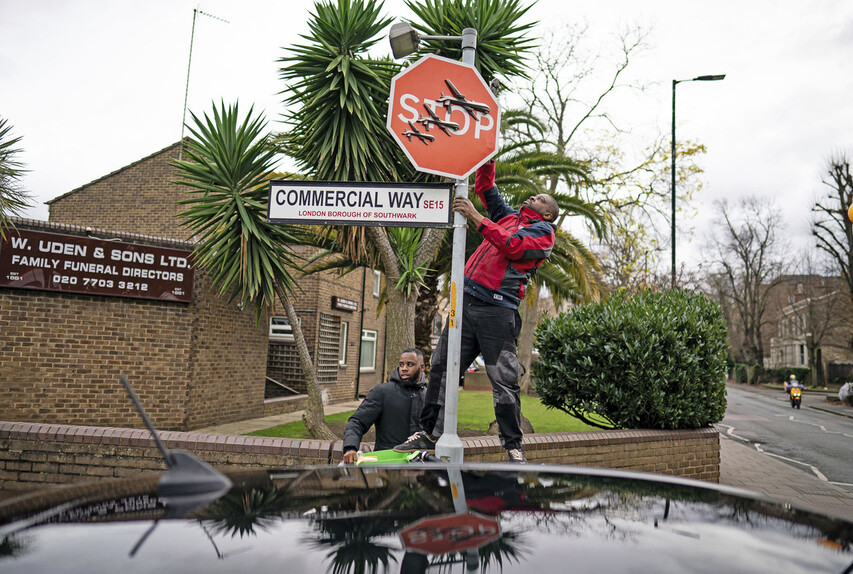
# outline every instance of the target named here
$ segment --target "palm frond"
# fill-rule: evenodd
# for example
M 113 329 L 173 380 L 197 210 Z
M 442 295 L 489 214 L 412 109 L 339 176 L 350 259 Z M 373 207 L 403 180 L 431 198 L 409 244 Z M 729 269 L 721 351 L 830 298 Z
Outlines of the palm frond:
M 246 302 L 254 301 L 259 314 L 272 306 L 276 298 L 276 284 L 288 291 L 298 289 L 290 269 L 299 267 L 299 262 L 286 245 L 300 238 L 298 230 L 271 224 L 266 220 L 267 180 L 275 162 L 275 152 L 265 141 L 266 120 L 251 109 L 241 122 L 238 104 L 227 106 L 223 102 L 211 112 L 200 117 L 191 113 L 193 125 L 189 126 L 190 135 L 184 149 L 185 159 L 173 162 L 181 178 L 176 183 L 188 187 L 188 197 L 178 203 L 186 208 L 179 215 L 183 225 L 191 231 L 197 244 L 194 254 L 197 264 L 208 269 L 219 292 Z
M 536 43 L 529 33 L 535 25 L 534 21 L 522 22 L 532 5 L 523 6 L 521 0 L 428 0 L 419 2 L 407 0 L 406 4 L 420 20 L 411 24 L 424 35 L 461 35 L 464 28 L 475 28 L 478 32 L 475 66 L 485 79 L 490 80 L 500 75 L 507 77 L 527 77 L 527 62 Z M 421 51 L 435 53 L 456 60 L 461 59 L 461 46 L 456 43 L 424 40 Z
M 20 179 L 26 171 L 17 157 L 22 150 L 18 146 L 23 136 L 12 137 L 11 133 L 13 128 L 5 118 L 0 117 L 0 239 L 5 240 L 5 228 L 11 225 L 10 217 L 21 214 L 30 204 L 31 196 L 20 186 Z

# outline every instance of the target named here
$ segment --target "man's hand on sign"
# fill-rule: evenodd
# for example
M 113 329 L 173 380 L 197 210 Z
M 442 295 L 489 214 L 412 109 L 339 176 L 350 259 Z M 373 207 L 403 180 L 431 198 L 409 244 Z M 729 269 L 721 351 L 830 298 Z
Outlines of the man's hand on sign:
M 459 213 L 472 222 L 478 227 L 484 218 L 484 216 L 479 213 L 470 200 L 464 197 L 455 197 L 453 201 L 453 210 Z
M 358 459 L 358 452 L 354 450 L 350 450 L 345 452 L 343 456 L 343 461 L 347 464 L 354 464 Z

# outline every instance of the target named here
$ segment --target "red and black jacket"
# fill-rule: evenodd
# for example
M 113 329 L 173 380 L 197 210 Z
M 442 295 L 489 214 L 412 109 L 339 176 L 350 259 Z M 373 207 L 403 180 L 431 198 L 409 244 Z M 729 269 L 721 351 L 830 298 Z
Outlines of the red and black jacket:
M 487 163 L 478 169 L 475 180 L 475 191 L 488 210 L 490 217 L 483 219 L 477 230 L 484 236 L 484 240 L 465 264 L 465 293 L 490 304 L 516 309 L 524 297 L 526 284 L 540 264 L 550 256 L 555 237 L 555 226 L 542 219 L 541 215 L 529 208 L 522 207 L 520 212 L 508 206 L 500 195 L 494 183 L 495 167 L 493 163 Z

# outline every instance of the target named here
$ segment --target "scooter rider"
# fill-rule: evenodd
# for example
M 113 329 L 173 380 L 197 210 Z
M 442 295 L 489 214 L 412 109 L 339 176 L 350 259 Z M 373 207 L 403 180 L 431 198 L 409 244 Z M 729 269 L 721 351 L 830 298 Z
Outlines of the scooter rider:
M 785 389 L 790 396 L 790 392 L 793 387 L 797 387 L 801 388 L 804 386 L 797 379 L 795 374 L 791 374 L 788 382 L 786 382 Z

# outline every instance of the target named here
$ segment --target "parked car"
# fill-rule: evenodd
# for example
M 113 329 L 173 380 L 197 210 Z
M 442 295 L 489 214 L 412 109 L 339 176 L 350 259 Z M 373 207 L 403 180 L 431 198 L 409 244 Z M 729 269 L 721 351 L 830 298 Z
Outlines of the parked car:
M 794 508 L 736 489 L 674 477 L 591 468 L 534 465 L 413 463 L 394 466 L 326 467 L 259 469 L 229 473 L 223 482 L 179 476 L 148 477 L 70 485 L 37 491 L 0 502 L 0 571 L 7 573 L 191 572 L 304 573 L 468 571 L 515 573 L 579 572 L 660 573 L 783 572 L 790 573 L 849 572 L 853 561 L 853 523 Z

